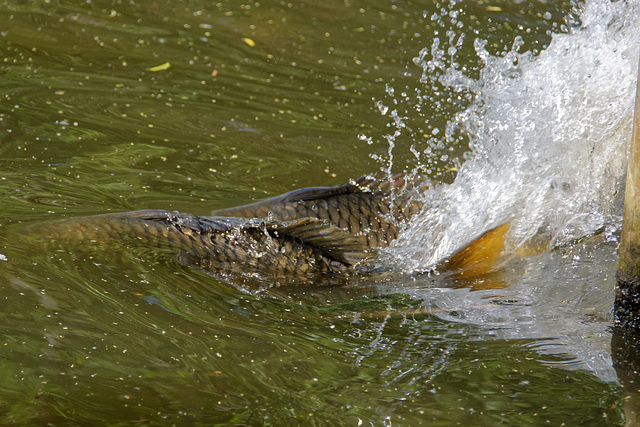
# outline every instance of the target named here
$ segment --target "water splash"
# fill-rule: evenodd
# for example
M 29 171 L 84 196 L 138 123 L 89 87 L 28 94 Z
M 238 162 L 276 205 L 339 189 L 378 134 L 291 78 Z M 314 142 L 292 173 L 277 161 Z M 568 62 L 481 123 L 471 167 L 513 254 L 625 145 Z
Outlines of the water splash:
M 549 47 L 536 56 L 528 52 L 520 53 L 521 40 L 517 38 L 510 52 L 503 56 L 490 55 L 482 40 L 476 40 L 474 46 L 483 66 L 477 79 L 467 77 L 454 65 L 445 66 L 443 53 L 436 43 L 416 60 L 427 76 L 434 67 L 446 68 L 437 81 L 454 92 L 467 94 L 474 101 L 447 124 L 446 136 L 461 132 L 468 136 L 470 151 L 453 184 L 440 187 L 426 195 L 426 208 L 391 249 L 392 256 L 408 271 L 427 271 L 438 261 L 489 228 L 505 222 L 511 223 L 507 246 L 512 250 L 539 233 L 546 234 L 552 245 L 563 244 L 619 222 L 618 194 L 626 168 L 627 148 L 630 137 L 640 40 L 640 1 L 612 2 L 597 0 L 586 3 L 580 15 L 580 23 L 565 34 L 554 34 Z

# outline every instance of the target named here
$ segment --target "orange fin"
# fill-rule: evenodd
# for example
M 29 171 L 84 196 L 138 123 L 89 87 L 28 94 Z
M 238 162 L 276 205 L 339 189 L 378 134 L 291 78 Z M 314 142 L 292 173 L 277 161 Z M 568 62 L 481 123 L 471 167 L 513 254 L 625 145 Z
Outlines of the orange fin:
M 462 275 L 468 277 L 480 275 L 484 274 L 492 270 L 500 257 L 504 248 L 505 238 L 506 233 L 509 228 L 509 223 L 505 223 L 486 232 L 439 263 L 436 268 L 437 270 L 458 271 Z

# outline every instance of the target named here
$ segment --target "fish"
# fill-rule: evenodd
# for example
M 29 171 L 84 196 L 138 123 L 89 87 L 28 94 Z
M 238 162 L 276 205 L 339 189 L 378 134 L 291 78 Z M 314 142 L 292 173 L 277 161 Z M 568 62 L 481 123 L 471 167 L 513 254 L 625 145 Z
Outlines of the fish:
M 282 195 L 252 204 L 213 211 L 211 215 L 253 218 L 269 218 L 281 221 L 290 221 L 302 218 L 313 218 L 327 221 L 355 236 L 370 247 L 386 247 L 395 240 L 408 221 L 423 208 L 419 195 L 436 186 L 435 182 L 421 175 L 410 175 L 402 173 L 390 176 L 383 174 L 372 174 L 363 176 L 349 183 L 333 187 L 315 187 L 299 189 Z
M 385 175 L 367 175 L 345 184 L 333 187 L 316 187 L 297 190 L 256 203 L 214 211 L 210 217 L 165 210 L 146 210 L 81 217 L 32 226 L 28 240 L 49 246 L 88 245 L 102 247 L 117 245 L 125 248 L 139 246 L 175 250 L 178 262 L 214 273 L 249 275 L 257 274 L 264 278 L 295 280 L 350 275 L 372 274 L 385 269 L 378 261 L 379 250 L 390 245 L 413 217 L 425 207 L 418 195 L 436 185 L 426 178 L 402 174 L 389 177 Z M 502 225 L 484 233 L 440 263 L 437 268 L 476 275 L 491 270 L 502 249 L 508 225 Z
M 235 272 L 258 272 L 265 276 L 293 277 L 332 273 L 344 273 L 372 256 L 370 249 L 357 238 L 326 221 L 309 218 L 304 218 L 292 221 L 266 221 L 258 218 L 254 219 L 227 217 L 201 217 L 184 213 L 160 210 L 144 210 L 140 211 L 98 215 L 52 223 L 37 228 L 38 239 L 54 244 L 85 243 L 107 247 L 117 244 L 121 246 L 149 246 L 161 249 L 174 249 L 182 252 L 179 258 L 186 264 L 199 266 L 207 270 Z

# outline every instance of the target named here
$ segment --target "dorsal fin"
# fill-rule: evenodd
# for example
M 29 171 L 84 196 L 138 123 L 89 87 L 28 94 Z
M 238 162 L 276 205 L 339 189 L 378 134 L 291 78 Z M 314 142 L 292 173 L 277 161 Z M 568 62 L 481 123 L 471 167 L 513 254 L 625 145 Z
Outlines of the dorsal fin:
M 282 236 L 287 236 L 301 240 L 305 244 L 316 247 L 326 253 L 329 258 L 342 262 L 348 265 L 355 265 L 374 256 L 374 251 L 369 247 L 362 243 L 358 238 L 325 220 L 321 220 L 312 218 L 303 218 L 303 219 L 287 222 L 266 222 L 266 228 L 277 237 Z
M 333 187 L 312 187 L 295 190 L 275 197 L 249 204 L 224 209 L 214 210 L 211 215 L 216 216 L 258 217 L 264 217 L 275 208 L 282 208 L 288 205 L 294 205 L 299 202 L 325 199 L 331 197 L 343 195 L 362 191 L 357 186 L 350 184 L 346 184 Z
M 490 230 L 455 252 L 437 265 L 436 269 L 441 270 L 458 271 L 466 277 L 481 275 L 486 273 L 493 269 L 496 263 L 500 257 L 504 248 L 505 236 L 509 228 L 509 223 L 505 223 Z
M 395 191 L 416 191 L 435 186 L 434 182 L 423 176 L 418 175 L 410 177 L 403 173 L 390 176 L 386 174 L 378 173 L 363 176 L 349 183 L 332 187 L 312 187 L 299 189 L 271 198 L 250 204 L 224 209 L 216 210 L 211 213 L 215 216 L 261 217 L 266 217 L 268 213 L 276 209 L 282 209 L 288 206 L 294 206 L 298 203 L 313 201 L 354 194 L 370 194 L 382 196 L 388 196 Z

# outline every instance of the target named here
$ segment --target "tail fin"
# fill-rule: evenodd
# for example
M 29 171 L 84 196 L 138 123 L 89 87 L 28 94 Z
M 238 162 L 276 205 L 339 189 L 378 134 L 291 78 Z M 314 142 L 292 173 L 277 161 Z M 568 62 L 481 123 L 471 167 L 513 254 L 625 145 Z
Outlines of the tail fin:
M 492 270 L 500 257 L 504 248 L 505 236 L 509 228 L 509 223 L 505 223 L 486 232 L 439 263 L 436 268 L 438 270 L 459 271 L 462 276 L 469 277 L 484 274 Z

